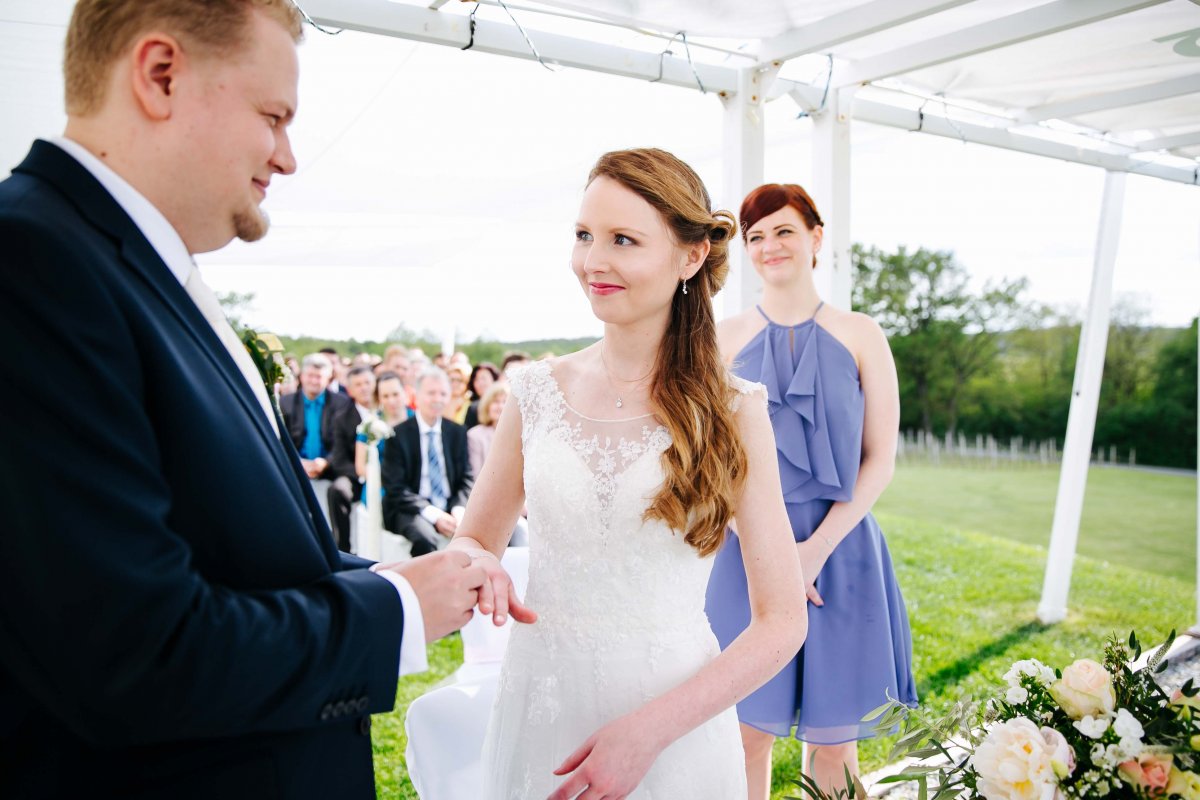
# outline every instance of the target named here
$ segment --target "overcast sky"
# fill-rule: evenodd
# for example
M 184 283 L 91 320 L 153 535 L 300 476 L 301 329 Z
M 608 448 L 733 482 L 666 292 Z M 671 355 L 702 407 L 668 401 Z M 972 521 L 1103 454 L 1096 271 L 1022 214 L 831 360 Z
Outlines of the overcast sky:
M 658 146 L 672 151 L 693 165 L 722 204 L 735 210 L 740 198 L 721 198 L 722 108 L 714 95 L 575 70 L 550 72 L 535 63 L 351 32 L 332 38 L 310 31 L 301 51 L 301 104 L 292 132 L 299 173 L 273 181 L 266 205 L 274 224 L 266 240 L 250 246 L 239 242 L 197 259 L 214 289 L 255 294 L 246 321 L 282 333 L 379 340 L 398 325 L 510 340 L 595 335 L 601 332 L 567 266 L 576 211 L 586 175 L 598 154 L 621 147 Z M 852 134 L 852 239 L 890 249 L 901 245 L 953 250 L 976 281 L 1024 275 L 1031 279 L 1030 300 L 1081 307 L 1086 304 L 1104 175 L 1098 169 L 857 123 Z M 1117 295 L 1135 293 L 1156 324 L 1185 325 L 1200 308 L 1200 188 L 1130 175 L 1115 280 Z M 768 181 L 808 183 L 811 175 L 810 122 L 796 119 L 797 106 L 785 97 L 766 106 Z M 59 133 L 63 118 L 43 112 L 5 123 L 5 169 L 20 159 L 30 137 Z

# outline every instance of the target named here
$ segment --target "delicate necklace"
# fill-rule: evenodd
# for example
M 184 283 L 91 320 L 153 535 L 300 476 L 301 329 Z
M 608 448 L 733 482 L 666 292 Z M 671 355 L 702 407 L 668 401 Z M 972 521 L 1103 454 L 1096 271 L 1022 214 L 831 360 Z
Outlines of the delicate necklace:
M 615 388 L 615 381 L 619 380 L 624 383 L 636 385 L 650 376 L 653 372 L 653 367 L 646 374 L 635 380 L 629 380 L 621 378 L 614 378 L 606 359 L 606 347 L 602 342 L 601 347 L 601 358 L 604 369 L 616 396 L 616 401 L 615 405 L 618 409 L 623 408 L 623 401 L 618 390 Z

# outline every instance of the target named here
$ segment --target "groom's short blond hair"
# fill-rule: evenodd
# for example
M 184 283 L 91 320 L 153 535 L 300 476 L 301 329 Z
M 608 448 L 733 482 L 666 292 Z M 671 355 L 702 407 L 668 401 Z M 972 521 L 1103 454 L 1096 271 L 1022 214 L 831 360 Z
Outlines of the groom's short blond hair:
M 157 30 L 175 37 L 183 47 L 200 54 L 228 55 L 244 44 L 252 10 L 264 13 L 285 28 L 297 43 L 302 37 L 303 18 L 292 0 L 77 0 L 67 33 L 64 58 L 65 102 L 68 115 L 86 115 L 96 112 L 103 104 L 112 65 L 142 35 Z

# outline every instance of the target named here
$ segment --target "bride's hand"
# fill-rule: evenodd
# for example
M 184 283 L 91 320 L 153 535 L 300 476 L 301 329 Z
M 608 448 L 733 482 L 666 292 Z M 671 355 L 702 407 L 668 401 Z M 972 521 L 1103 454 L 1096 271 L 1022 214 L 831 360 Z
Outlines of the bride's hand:
M 486 578 L 479 590 L 478 608 L 480 613 L 492 615 L 494 624 L 499 627 L 505 624 L 509 614 L 518 622 L 530 624 L 536 621 L 537 614 L 523 604 L 517 596 L 511 579 L 494 554 L 486 550 L 476 551 L 468 551 L 473 564 L 483 568 Z
M 621 800 L 634 791 L 644 777 L 665 745 L 649 724 L 629 714 L 608 724 L 595 733 L 554 771 L 555 775 L 571 776 L 551 794 L 548 800 Z

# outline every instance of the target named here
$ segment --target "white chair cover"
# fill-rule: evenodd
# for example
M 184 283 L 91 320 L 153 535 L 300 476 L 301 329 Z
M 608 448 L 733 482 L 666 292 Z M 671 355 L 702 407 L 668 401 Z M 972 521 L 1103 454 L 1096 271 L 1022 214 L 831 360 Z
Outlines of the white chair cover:
M 499 628 L 477 613 L 462 630 L 464 664 L 442 685 L 419 697 L 409 706 L 405 723 L 408 740 L 406 755 L 408 774 L 421 800 L 475 800 L 483 794 L 480 754 L 498 680 L 500 664 L 513 623 L 511 619 Z M 518 597 L 524 597 L 528 579 L 529 548 L 509 547 L 501 562 L 512 578 Z

